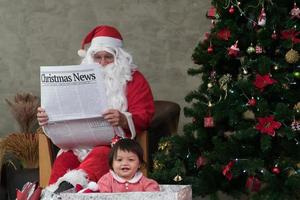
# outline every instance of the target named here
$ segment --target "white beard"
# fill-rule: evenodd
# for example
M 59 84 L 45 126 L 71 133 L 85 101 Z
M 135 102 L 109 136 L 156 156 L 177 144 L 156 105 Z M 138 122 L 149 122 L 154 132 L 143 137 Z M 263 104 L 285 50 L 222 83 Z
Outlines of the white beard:
M 104 80 L 106 88 L 106 93 L 108 101 L 108 107 L 110 108 L 117 109 L 122 112 L 127 111 L 128 103 L 127 105 L 126 90 L 127 81 L 132 81 L 132 75 L 133 71 L 135 71 L 137 67 L 132 63 L 132 58 L 130 54 L 125 51 L 121 48 L 105 47 L 96 47 L 88 49 L 86 57 L 81 62 L 89 64 L 95 63 L 93 57 L 93 53 L 100 51 L 105 51 L 112 54 L 114 57 L 114 62 L 109 64 L 105 66 L 100 66 L 104 74 Z
M 126 82 L 127 82 L 126 78 L 126 74 L 124 74 L 120 68 L 113 63 L 112 63 L 105 66 L 101 66 L 104 76 L 104 80 L 106 91 L 108 107 L 110 108 L 117 109 L 123 112 L 127 110 L 127 100 L 125 92 L 126 90 Z

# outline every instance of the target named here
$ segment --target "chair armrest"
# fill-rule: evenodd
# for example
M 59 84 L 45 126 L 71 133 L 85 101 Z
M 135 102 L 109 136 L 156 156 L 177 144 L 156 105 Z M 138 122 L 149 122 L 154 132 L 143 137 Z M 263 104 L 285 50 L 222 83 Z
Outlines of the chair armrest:
M 177 103 L 169 101 L 157 100 L 153 103 L 155 103 L 155 113 L 149 128 L 150 132 L 156 132 L 163 133 L 163 135 L 168 136 L 177 132 L 178 125 L 180 113 L 180 107 Z

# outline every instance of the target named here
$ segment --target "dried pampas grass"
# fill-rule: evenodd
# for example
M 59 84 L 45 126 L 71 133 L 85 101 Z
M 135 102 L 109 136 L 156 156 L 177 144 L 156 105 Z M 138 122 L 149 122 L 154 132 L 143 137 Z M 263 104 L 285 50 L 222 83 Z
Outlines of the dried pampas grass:
M 36 112 L 39 105 L 39 98 L 29 93 L 23 92 L 25 93 L 17 93 L 13 100 L 5 99 L 10 108 L 11 113 L 18 123 L 20 128 L 20 131 L 12 133 L 5 137 L 2 142 L 3 150 L 4 154 L 11 154 L 19 160 L 24 168 L 37 168 L 39 163 L 38 162 L 38 135 L 36 134 L 34 129 L 37 124 Z
M 21 162 L 23 167 L 26 168 L 37 168 L 39 163 L 38 160 L 38 136 L 37 134 L 25 133 L 13 133 L 9 135 L 2 141 L 5 153 L 10 153 L 14 155 Z
M 39 105 L 39 97 L 35 96 L 30 93 L 24 93 L 26 92 L 22 93 L 17 93 L 14 98 L 13 100 L 5 99 L 10 108 L 11 113 L 18 123 L 20 127 L 20 131 L 24 133 L 27 133 L 32 132 L 33 128 L 37 125 L 37 120 L 36 115 L 37 109 Z

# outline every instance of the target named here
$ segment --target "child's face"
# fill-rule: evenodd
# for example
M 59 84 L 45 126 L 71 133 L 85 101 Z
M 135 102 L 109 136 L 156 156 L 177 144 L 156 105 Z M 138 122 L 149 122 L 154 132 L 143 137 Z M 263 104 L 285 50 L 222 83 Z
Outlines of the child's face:
M 140 162 L 138 157 L 135 153 L 126 151 L 119 150 L 118 149 L 117 154 L 113 161 L 113 166 L 112 166 L 115 173 L 122 178 L 126 180 L 129 180 L 134 177 L 135 174 L 140 167 Z

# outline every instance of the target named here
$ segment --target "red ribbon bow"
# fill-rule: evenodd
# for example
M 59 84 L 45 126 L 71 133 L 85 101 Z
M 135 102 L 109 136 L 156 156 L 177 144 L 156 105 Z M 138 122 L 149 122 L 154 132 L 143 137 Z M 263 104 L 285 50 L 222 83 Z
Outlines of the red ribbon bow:
M 255 128 L 262 133 L 265 134 L 269 135 L 273 137 L 275 136 L 275 129 L 279 129 L 281 127 L 281 123 L 276 121 L 274 121 L 274 117 L 275 116 L 271 115 L 267 117 L 259 117 L 258 119 L 258 123 Z
M 296 37 L 300 34 L 300 31 L 295 32 L 297 31 L 291 29 L 289 29 L 291 30 L 285 30 L 281 32 L 281 39 L 290 39 L 294 44 L 299 43 L 300 43 L 300 39 Z
M 233 173 L 232 175 L 231 169 L 234 165 L 235 164 L 235 160 L 231 161 L 223 168 L 222 174 L 229 180 L 231 180 L 233 177 Z
M 261 91 L 263 91 L 266 86 L 271 85 L 275 83 L 277 83 L 277 81 L 271 78 L 270 74 L 262 75 L 258 74 L 257 73 L 256 78 L 253 83 L 257 89 L 258 88 Z

